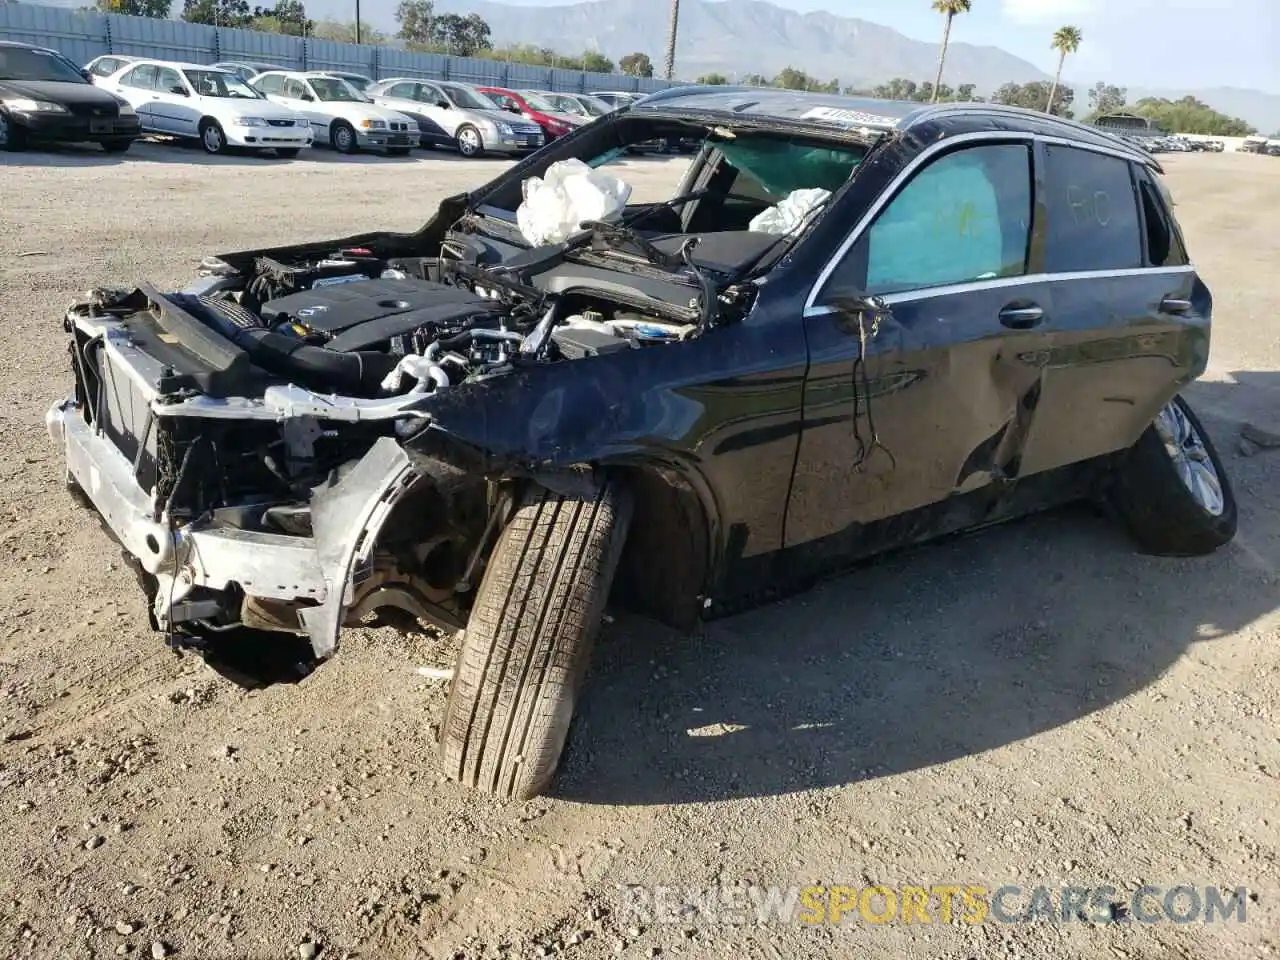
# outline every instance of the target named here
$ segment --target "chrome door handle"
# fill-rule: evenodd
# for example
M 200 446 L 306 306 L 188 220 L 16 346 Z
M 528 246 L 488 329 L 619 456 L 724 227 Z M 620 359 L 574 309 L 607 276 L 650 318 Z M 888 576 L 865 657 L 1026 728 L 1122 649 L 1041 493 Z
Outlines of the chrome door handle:
M 1161 312 L 1178 315 L 1187 313 L 1191 310 L 1193 305 L 1190 301 L 1176 298 L 1166 298 L 1161 301 L 1160 308 Z
M 1000 322 L 1007 327 L 1015 329 L 1027 329 L 1035 326 L 1044 320 L 1044 310 L 1037 305 L 1028 305 L 1016 307 L 1010 306 L 1001 310 L 999 314 Z

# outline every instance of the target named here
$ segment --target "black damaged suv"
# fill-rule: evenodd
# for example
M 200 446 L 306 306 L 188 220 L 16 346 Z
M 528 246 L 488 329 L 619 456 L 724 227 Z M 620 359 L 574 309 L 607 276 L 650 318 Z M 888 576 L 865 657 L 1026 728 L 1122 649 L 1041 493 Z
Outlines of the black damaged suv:
M 97 510 L 140 577 L 153 625 L 215 662 L 231 644 L 292 651 L 302 673 L 334 655 L 341 627 L 383 618 L 456 630 L 458 659 L 439 741 L 448 775 L 509 798 L 542 791 L 556 769 L 606 601 L 634 607 L 676 624 L 743 609 L 880 551 L 1085 497 L 1107 504 L 1145 550 L 1168 555 L 1207 554 L 1235 536 L 1237 505 L 1206 432 L 1179 393 L 1207 367 L 1212 300 L 1190 260 L 1155 159 L 1118 138 L 1041 113 L 983 104 L 908 105 L 779 90 L 692 87 L 656 94 L 566 135 L 474 191 L 448 198 L 417 233 L 377 233 L 209 257 L 200 280 L 185 290 L 101 289 L 66 314 L 75 392 L 47 414 L 71 481 Z M 585 222 L 559 242 L 531 246 L 516 219 L 525 180 L 568 158 L 605 168 L 637 143 L 688 136 L 704 144 L 670 200 L 630 204 L 609 222 Z
M 140 135 L 139 119 L 129 104 L 91 83 L 80 69 L 55 50 L 11 42 L 0 42 L 0 150 L 16 151 L 33 142 L 97 142 L 108 153 L 124 153 Z

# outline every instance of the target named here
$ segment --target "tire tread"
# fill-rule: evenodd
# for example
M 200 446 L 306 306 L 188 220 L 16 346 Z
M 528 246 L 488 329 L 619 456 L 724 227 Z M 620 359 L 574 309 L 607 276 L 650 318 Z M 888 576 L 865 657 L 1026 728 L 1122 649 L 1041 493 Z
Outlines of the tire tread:
M 592 499 L 570 500 L 538 486 L 529 490 L 496 544 L 467 626 L 441 731 L 441 752 L 447 775 L 475 788 L 509 798 L 527 798 L 541 791 L 554 773 L 566 738 L 574 705 L 620 555 L 630 515 L 630 500 L 617 485 L 607 485 Z

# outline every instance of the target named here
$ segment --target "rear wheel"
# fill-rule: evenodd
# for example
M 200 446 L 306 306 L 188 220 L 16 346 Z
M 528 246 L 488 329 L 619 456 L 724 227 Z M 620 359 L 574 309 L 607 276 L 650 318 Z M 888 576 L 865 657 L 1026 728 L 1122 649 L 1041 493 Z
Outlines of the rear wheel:
M 212 155 L 219 154 L 225 150 L 227 143 L 225 133 L 217 121 L 210 119 L 205 119 L 201 124 L 199 129 L 201 145 L 205 152 Z
M 614 482 L 590 497 L 569 499 L 535 486 L 527 493 L 495 547 L 465 631 L 441 733 L 440 751 L 447 775 L 477 789 L 506 798 L 526 799 L 543 791 L 556 770 L 631 517 L 631 495 Z
M 1169 402 L 1121 461 L 1109 497 L 1124 524 L 1143 549 L 1158 556 L 1190 556 L 1208 554 L 1233 539 L 1237 528 L 1237 507 L 1234 494 L 1218 454 L 1197 416 L 1180 396 Z

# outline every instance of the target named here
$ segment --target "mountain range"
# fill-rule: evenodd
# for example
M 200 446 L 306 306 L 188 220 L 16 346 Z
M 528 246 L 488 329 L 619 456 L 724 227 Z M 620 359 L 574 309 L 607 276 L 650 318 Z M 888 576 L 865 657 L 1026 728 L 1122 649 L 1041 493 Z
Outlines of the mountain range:
M 938 42 L 914 40 L 891 28 L 864 20 L 820 12 L 801 13 L 761 0 L 681 0 L 676 62 L 676 78 L 689 80 L 714 71 L 738 79 L 754 73 L 771 76 L 791 65 L 822 81 L 838 78 L 842 86 L 870 87 L 900 76 L 923 82 L 936 76 Z M 529 44 L 577 55 L 593 49 L 615 60 L 634 51 L 648 53 L 658 71 L 663 67 L 670 5 L 664 0 L 601 0 L 549 5 L 514 4 L 488 0 L 434 0 L 437 13 L 478 13 L 490 26 L 494 45 Z M 953 41 L 948 50 L 946 77 L 949 84 L 973 83 L 980 94 L 988 94 L 1004 83 L 1052 79 L 1035 65 L 1000 48 Z M 1242 118 L 1266 134 L 1280 130 L 1280 95 L 1240 88 L 1129 89 L 1129 103 L 1148 95 L 1176 99 L 1189 94 L 1228 115 Z M 362 22 L 392 35 L 398 28 L 394 14 L 399 0 L 360 0 Z M 353 0 L 303 0 L 312 19 L 352 20 L 355 7 Z M 1076 104 L 1087 108 L 1087 84 L 1075 82 Z M 42 0 L 55 6 L 81 6 L 86 0 Z M 1098 78 L 1125 87 L 1124 76 Z M 182 6 L 174 0 L 175 17 Z
M 837 77 L 843 86 L 872 86 L 899 76 L 926 82 L 936 75 L 938 42 L 915 40 L 878 23 L 821 12 L 800 13 L 762 0 L 681 0 L 676 57 L 676 78 L 688 80 L 712 71 L 739 78 L 755 72 L 770 77 L 790 65 L 824 81 Z M 634 51 L 646 52 L 661 71 L 669 22 L 669 4 L 660 0 L 600 0 L 543 6 L 517 5 L 489 0 L 434 0 L 437 13 L 478 13 L 490 26 L 495 45 L 522 43 L 576 54 L 593 49 L 615 60 Z M 998 47 L 952 42 L 948 50 L 946 75 L 950 84 L 973 83 L 983 95 L 1006 83 L 1053 79 L 1033 64 Z M 1229 115 L 1244 119 L 1266 134 L 1280 129 L 1280 95 L 1237 88 L 1128 89 L 1130 103 L 1148 95 L 1175 99 L 1190 94 Z M 393 16 L 397 0 L 362 0 L 362 16 L 373 26 L 393 33 L 398 27 Z M 307 0 L 311 16 L 350 19 L 349 0 Z M 1072 83 L 1078 105 L 1087 106 L 1087 84 Z M 1123 75 L 1104 78 L 1125 87 Z

